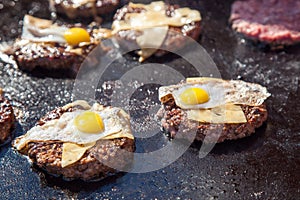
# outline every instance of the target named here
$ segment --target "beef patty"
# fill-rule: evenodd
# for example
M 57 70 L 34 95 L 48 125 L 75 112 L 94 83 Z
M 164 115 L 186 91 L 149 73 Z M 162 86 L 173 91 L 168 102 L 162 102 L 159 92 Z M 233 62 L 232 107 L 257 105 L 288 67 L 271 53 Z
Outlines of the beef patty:
M 36 165 L 52 175 L 61 175 L 65 180 L 81 179 L 86 181 L 102 179 L 110 175 L 112 175 L 118 172 L 117 170 L 103 164 L 103 162 L 107 162 L 112 166 L 117 166 L 121 169 L 126 167 L 132 163 L 132 155 L 119 150 L 124 150 L 128 152 L 133 152 L 135 149 L 135 144 L 133 139 L 125 138 L 98 140 L 94 146 L 86 151 L 80 159 L 71 165 L 64 167 L 61 166 L 62 160 L 62 148 L 63 142 L 57 141 L 30 142 L 21 152 L 29 157 Z M 62 108 L 58 108 L 48 113 L 36 123 L 38 127 L 49 121 L 60 118 L 63 113 L 75 111 L 77 109 L 72 107 L 67 109 Z
M 291 45 L 300 42 L 300 1 L 290 0 L 245 0 L 243 1 L 238 1 L 234 2 L 232 6 L 230 20 L 232 24 L 233 29 L 251 39 L 256 40 L 267 43 L 273 45 Z
M 8 100 L 4 98 L 2 93 L 2 89 L 0 87 L 0 144 L 4 142 L 9 138 L 11 131 L 12 127 L 13 129 L 15 119 L 12 106 L 11 105 Z
M 174 99 L 171 99 L 164 103 L 161 108 L 158 112 L 158 116 L 161 120 L 162 126 L 164 130 L 168 133 L 171 138 L 174 138 L 180 129 L 180 133 L 184 133 L 194 128 L 196 123 L 197 131 L 196 135 L 195 140 L 203 141 L 206 136 L 207 141 L 212 141 L 222 142 L 225 140 L 232 140 L 242 138 L 250 135 L 255 132 L 255 128 L 260 127 L 267 118 L 267 112 L 265 104 L 258 106 L 249 106 L 243 105 L 242 109 L 246 117 L 247 121 L 246 123 L 230 124 L 217 124 L 196 122 L 191 120 L 188 119 L 185 111 L 178 107 L 175 103 Z
M 186 39 L 182 36 L 187 36 L 195 40 L 197 40 L 200 34 L 201 30 L 200 21 L 192 22 L 181 27 L 170 26 L 165 39 L 163 43 L 162 42 L 161 50 L 156 51 L 155 56 L 161 56 L 168 53 L 162 49 L 170 49 L 174 50 L 182 48 L 186 43 Z M 136 39 L 142 33 L 137 30 L 119 30 L 115 35 L 116 38 L 120 45 L 126 48 L 134 46 L 137 46 Z M 127 5 L 116 11 L 118 12 L 114 15 L 114 21 L 119 21 L 124 20 L 126 14 L 133 13 L 140 13 L 146 10 L 145 9 L 136 7 L 130 7 L 130 5 Z M 168 5 L 165 9 L 166 16 L 170 17 L 174 15 L 174 11 L 180 7 L 177 5 Z
M 82 63 L 92 50 L 99 45 L 97 42 L 90 43 L 82 46 L 75 46 L 71 48 L 68 44 L 59 43 L 53 42 L 34 42 L 27 40 L 21 39 L 17 39 L 13 45 L 12 48 L 6 51 L 7 54 L 13 55 L 14 59 L 17 63 L 18 67 L 22 70 L 29 72 L 37 72 L 41 73 L 45 75 L 53 76 L 60 75 L 71 77 L 75 77 Z M 100 39 L 98 37 L 103 33 L 97 33 L 93 32 L 93 29 L 88 29 L 91 39 L 98 40 Z M 97 36 L 93 36 L 97 34 Z M 97 59 L 93 60 L 96 61 Z
M 88 1 L 80 3 L 74 0 L 50 0 L 50 4 L 56 11 L 56 12 L 67 15 L 69 18 L 73 19 L 79 17 L 89 17 L 99 15 L 103 15 L 109 13 L 113 11 L 119 6 L 120 2 L 120 0 L 98 0 Z
M 81 48 L 83 53 L 79 54 L 74 52 L 66 51 L 66 46 L 61 44 L 55 43 L 39 43 L 27 41 L 23 42 L 19 41 L 14 44 L 14 52 L 13 56 L 17 63 L 18 67 L 22 70 L 30 72 L 36 70 L 41 70 L 48 71 L 45 73 L 56 73 L 56 71 L 65 71 L 71 74 L 76 74 L 78 71 L 82 62 L 88 54 L 96 45 L 91 45 Z

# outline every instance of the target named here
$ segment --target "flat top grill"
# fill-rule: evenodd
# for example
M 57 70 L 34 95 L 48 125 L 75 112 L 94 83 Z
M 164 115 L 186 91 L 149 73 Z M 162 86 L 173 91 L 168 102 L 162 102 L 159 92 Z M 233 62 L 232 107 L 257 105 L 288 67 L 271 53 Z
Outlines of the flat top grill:
M 231 30 L 228 20 L 232 1 L 213 0 L 209 1 L 188 1 L 183 4 L 199 9 L 203 17 L 202 28 L 202 35 L 199 41 L 208 52 L 216 63 L 224 79 L 240 79 L 261 84 L 267 87 L 272 96 L 267 100 L 269 115 L 268 121 L 251 136 L 235 141 L 229 141 L 216 145 L 211 153 L 203 159 L 198 158 L 199 144 L 195 143 L 175 162 L 160 170 L 142 174 L 122 173 L 98 182 L 89 182 L 75 181 L 67 182 L 59 178 L 48 175 L 29 163 L 27 159 L 21 156 L 12 149 L 10 143 L 0 147 L 0 177 L 1 199 L 149 199 L 283 199 L 300 199 L 299 184 L 300 179 L 299 168 L 299 140 L 300 128 L 299 124 L 300 116 L 299 112 L 300 84 L 299 80 L 300 68 L 300 46 L 294 46 L 278 51 L 270 51 L 244 39 Z M 52 109 L 70 102 L 74 80 L 70 79 L 33 76 L 20 70 L 9 64 L 0 62 L 0 86 L 4 88 L 6 97 L 11 100 L 15 108 L 24 115 L 18 122 L 13 136 L 19 136 L 32 127 L 39 118 Z M 38 17 L 50 17 L 47 1 L 8 1 L 0 0 L 2 6 L 0 26 L 1 30 L 0 36 L 2 41 L 14 40 L 21 32 L 21 26 L 19 22 L 25 13 L 33 14 Z M 137 140 L 137 151 L 142 151 L 146 149 L 155 149 L 168 141 L 166 137 L 162 135 L 150 139 L 145 143 L 141 140 Z M 182 59 L 169 55 L 162 58 L 154 58 L 154 60 L 164 64 L 180 68 L 185 63 Z M 138 63 L 130 55 L 126 55 L 127 60 L 122 67 L 129 67 Z M 106 102 L 106 98 L 98 94 L 99 101 Z M 131 111 L 132 116 L 142 114 Z M 149 87 L 154 90 L 158 86 L 153 85 Z M 103 25 L 109 27 L 109 21 Z M 137 95 L 135 99 L 144 98 Z

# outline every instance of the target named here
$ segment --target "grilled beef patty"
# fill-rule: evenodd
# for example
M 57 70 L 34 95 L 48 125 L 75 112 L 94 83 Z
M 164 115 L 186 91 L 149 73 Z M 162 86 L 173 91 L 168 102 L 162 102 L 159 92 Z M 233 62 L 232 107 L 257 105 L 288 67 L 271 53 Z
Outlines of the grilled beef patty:
M 22 70 L 30 72 L 39 72 L 43 74 L 52 76 L 61 74 L 64 76 L 68 76 L 75 77 L 81 65 L 84 60 L 93 49 L 99 45 L 98 43 L 93 43 L 87 44 L 83 46 L 77 46 L 70 48 L 70 45 L 53 42 L 34 42 L 27 40 L 17 39 L 13 45 L 11 49 L 7 50 L 7 54 L 13 55 L 14 59 L 17 63 L 18 67 Z M 93 30 L 88 29 L 91 39 L 94 39 Z
M 20 69 L 27 71 L 32 71 L 36 69 L 46 70 L 50 71 L 54 71 L 61 70 L 70 71 L 70 73 L 76 73 L 79 69 L 80 66 L 84 59 L 88 54 L 95 46 L 95 45 L 88 46 L 87 48 L 83 48 L 83 54 L 79 55 L 73 52 L 66 52 L 66 46 L 58 44 L 52 43 L 41 43 L 31 42 L 27 41 L 25 45 L 19 45 L 17 42 L 14 46 L 15 50 L 14 53 L 14 57 Z
M 195 40 L 197 40 L 200 34 L 201 29 L 200 25 L 200 21 L 196 22 L 192 22 L 181 27 L 169 26 L 169 29 L 165 39 L 162 45 L 162 49 L 172 49 L 174 50 L 182 48 L 186 42 L 184 37 L 181 37 L 181 35 L 185 36 L 189 36 Z M 137 46 L 136 39 L 142 33 L 137 30 L 122 30 L 115 34 L 115 36 L 120 45 L 126 48 L 134 46 Z M 114 20 L 120 21 L 123 20 L 128 13 L 140 13 L 144 11 L 144 8 L 131 7 L 127 5 L 116 11 L 118 12 L 114 15 Z M 166 8 L 166 16 L 170 17 L 174 14 L 174 10 L 180 8 L 178 5 L 168 5 Z M 153 55 L 161 56 L 167 53 L 167 52 L 163 50 L 159 50 Z
M 2 143 L 9 138 L 11 131 L 12 127 L 13 129 L 15 119 L 12 106 L 11 105 L 7 100 L 3 97 L 1 87 L 0 90 L 0 144 Z
M 230 20 L 232 24 L 233 29 L 251 39 L 256 40 L 274 45 L 291 45 L 300 42 L 300 1 L 290 0 L 247 0 L 243 1 L 238 1 L 234 2 L 232 6 Z
M 94 146 L 85 152 L 81 159 L 70 165 L 63 168 L 61 167 L 62 155 L 62 148 L 63 142 L 57 141 L 30 142 L 22 152 L 23 154 L 28 155 L 31 160 L 39 167 L 51 174 L 56 175 L 62 175 L 66 180 L 81 179 L 87 181 L 101 179 L 118 172 L 117 170 L 109 167 L 99 161 L 99 158 L 104 161 L 108 161 L 112 166 L 120 166 L 120 168 L 130 165 L 132 159 L 131 155 L 124 154 L 119 150 L 125 150 L 132 153 L 135 149 L 135 145 L 134 140 L 127 138 L 117 138 L 119 139 L 98 140 Z M 40 126 L 51 120 L 60 118 L 61 115 L 66 112 L 71 112 L 75 110 L 75 108 L 69 108 L 66 110 L 62 108 L 58 108 L 46 114 L 46 115 L 38 121 L 37 125 Z
M 242 106 L 242 109 L 245 114 L 248 123 L 228 124 L 220 124 L 202 123 L 193 121 L 188 119 L 185 111 L 178 107 L 175 103 L 174 99 L 170 99 L 170 100 L 164 103 L 161 108 L 158 112 L 158 117 L 161 118 L 161 123 L 164 130 L 168 133 L 171 138 L 174 138 L 180 129 L 180 133 L 185 132 L 194 128 L 194 124 L 197 123 L 197 131 L 196 135 L 195 140 L 203 141 L 205 137 L 211 141 L 223 142 L 225 140 L 232 140 L 242 138 L 250 135 L 255 132 L 255 128 L 260 127 L 267 118 L 267 112 L 265 104 L 258 106 Z
M 82 3 L 79 7 L 75 0 L 50 0 L 50 4 L 56 11 L 56 12 L 67 15 L 69 18 L 73 19 L 79 17 L 89 17 L 99 15 L 103 15 L 109 13 L 113 11 L 119 6 L 120 2 L 120 0 L 101 0 L 87 1 L 86 3 Z

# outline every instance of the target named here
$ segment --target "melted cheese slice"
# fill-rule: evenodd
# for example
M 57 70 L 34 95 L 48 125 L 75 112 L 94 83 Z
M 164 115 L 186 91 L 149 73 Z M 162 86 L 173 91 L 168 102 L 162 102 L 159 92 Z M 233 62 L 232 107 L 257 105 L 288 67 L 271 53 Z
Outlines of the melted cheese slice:
M 198 110 L 188 110 L 187 113 L 189 119 L 194 120 L 201 122 L 214 123 L 246 123 L 247 121 L 246 117 L 245 117 L 244 113 L 239 105 L 230 104 L 226 104 L 226 105 L 221 106 L 210 109 Z M 206 77 L 191 77 L 186 79 L 186 83 L 194 83 L 209 82 L 213 81 L 217 83 L 221 83 L 225 81 L 224 80 L 216 78 Z M 255 88 L 262 93 L 262 99 L 254 102 L 262 102 L 270 95 L 263 87 L 253 84 L 246 83 L 248 87 L 246 87 L 245 83 L 246 82 L 236 81 L 230 81 L 233 82 L 237 82 L 236 86 L 237 85 L 242 85 L 243 89 L 249 87 L 249 85 L 253 85 L 258 88 Z M 252 104 L 250 100 L 245 101 L 243 103 L 247 105 L 252 105 L 253 103 Z M 244 95 L 246 96 L 250 99 L 251 95 Z M 261 105 L 259 104 L 253 104 L 256 105 Z M 258 95 L 257 98 L 259 98 Z
M 162 103 L 169 101 L 170 99 L 174 99 L 173 92 L 187 85 L 200 84 L 211 84 L 211 87 L 221 86 L 225 92 L 224 102 L 220 105 L 213 107 L 204 109 L 196 108 L 192 108 L 186 109 L 188 119 L 197 121 L 205 123 L 246 123 L 247 120 L 243 111 L 241 108 L 241 105 L 255 106 L 259 106 L 271 95 L 266 88 L 258 84 L 237 80 L 225 80 L 216 78 L 204 77 L 196 77 L 194 78 L 187 78 L 185 83 L 181 83 L 177 85 L 165 86 L 159 88 L 159 98 Z
M 78 107 L 79 109 L 72 112 L 67 112 L 62 115 L 59 119 L 52 120 L 41 126 L 36 126 L 29 130 L 26 134 L 19 137 L 15 139 L 13 145 L 16 149 L 20 151 L 24 150 L 29 142 L 55 141 L 59 141 L 63 142 L 62 157 L 62 167 L 65 167 L 79 160 L 83 156 L 86 151 L 94 146 L 98 140 L 105 140 L 110 139 L 125 138 L 134 139 L 131 129 L 130 124 L 130 116 L 123 110 L 119 108 L 113 107 L 105 107 L 97 103 L 91 106 L 85 101 L 79 100 L 72 103 L 68 104 L 63 107 L 64 110 L 74 107 Z M 72 119 L 76 116 L 74 113 L 79 110 L 90 110 L 95 112 L 102 113 L 103 118 L 104 122 L 107 119 L 106 127 L 108 130 L 96 135 L 89 135 L 89 137 L 84 139 L 84 133 L 80 133 L 80 138 L 79 133 L 75 134 L 74 129 L 67 129 L 68 125 L 69 126 L 73 127 Z M 67 116 L 71 118 L 63 118 Z M 62 129 L 65 130 L 62 133 Z M 95 136 L 97 138 L 91 138 Z
M 85 152 L 89 149 L 93 147 L 96 143 L 97 142 L 86 143 L 88 144 L 81 144 L 83 145 L 71 143 L 65 142 L 67 143 L 63 143 L 62 158 L 61 165 L 63 168 L 68 166 L 76 162 L 81 159 Z M 100 139 L 104 140 L 121 138 L 125 138 L 134 139 L 133 135 L 127 132 L 121 131 L 117 133 L 116 133 L 106 136 L 103 138 Z
M 61 165 L 63 168 L 68 166 L 76 162 L 81 159 L 85 152 L 89 149 L 93 147 L 96 143 L 97 142 L 92 142 L 90 143 L 85 144 L 79 145 L 81 144 L 67 143 L 63 143 L 62 158 Z M 102 138 L 102 140 L 115 139 L 119 138 L 123 138 L 125 137 L 130 139 L 134 139 L 133 135 L 126 132 L 120 131 L 120 132 L 109 135 Z
M 199 11 L 188 8 L 179 8 L 174 10 L 172 17 L 166 15 L 166 4 L 161 1 L 157 1 L 150 4 L 139 4 L 129 3 L 129 7 L 136 8 L 140 8 L 145 9 L 139 13 L 127 13 L 124 18 L 124 20 L 115 20 L 112 25 L 112 33 L 114 34 L 122 30 L 138 30 L 143 32 L 142 35 L 138 36 L 136 40 L 137 43 L 141 49 L 138 53 L 140 56 L 139 61 L 142 62 L 147 58 L 154 54 L 159 48 L 162 44 L 167 34 L 169 26 L 181 27 L 182 26 L 193 22 L 200 21 L 201 17 Z
M 142 8 L 146 10 L 139 13 L 126 13 L 124 20 L 117 21 L 117 20 L 113 22 L 112 27 L 114 32 L 117 32 L 121 30 L 139 30 L 147 28 L 155 27 L 160 26 L 173 26 L 180 27 L 186 24 L 202 20 L 199 11 L 188 8 L 187 7 L 175 9 L 174 14 L 170 17 L 166 15 L 166 4 L 161 1 L 157 1 L 147 5 L 143 4 L 138 4 L 130 3 L 128 7 L 138 8 Z
M 198 121 L 204 123 L 246 123 L 247 121 L 243 111 L 239 105 L 227 104 L 226 105 L 220 106 L 210 109 L 189 110 L 186 111 L 188 119 Z
M 225 104 L 248 105 L 251 106 L 258 106 L 264 103 L 265 100 L 271 95 L 267 90 L 267 88 L 255 83 L 251 83 L 240 80 L 225 80 L 216 78 L 204 77 L 197 77 L 193 78 L 187 78 L 186 80 L 187 84 L 191 84 L 196 83 L 198 84 L 213 83 L 217 86 L 218 85 L 222 85 L 222 86 L 226 92 L 224 105 Z
M 96 144 L 96 142 L 91 142 L 93 143 L 83 144 L 85 145 L 80 145 L 72 143 L 63 143 L 62 157 L 61 166 L 63 168 L 72 164 L 79 160 L 83 156 L 85 152 Z
M 102 139 L 102 140 L 109 139 L 125 138 L 124 137 L 131 139 L 134 139 L 133 135 L 126 132 L 117 132 L 119 133 L 115 133 L 111 135 L 106 136 L 103 138 Z
M 141 47 L 141 51 L 138 52 L 139 57 L 140 55 L 139 62 L 142 62 L 147 58 L 154 54 L 159 48 L 162 44 L 167 34 L 168 30 L 168 26 L 162 26 L 160 27 L 156 27 L 145 29 L 143 30 L 143 34 L 137 37 L 136 40 L 137 44 Z
M 63 143 L 62 162 L 62 167 L 66 167 L 80 160 L 86 151 L 91 148 L 96 144 L 96 141 L 94 142 L 83 144 L 78 144 L 67 142 Z M 129 122 L 130 121 L 130 117 L 129 116 L 125 111 L 121 109 L 118 113 L 119 117 L 123 119 L 118 122 L 122 124 L 122 130 L 117 132 L 115 132 L 100 139 L 103 140 L 125 138 L 134 139 L 134 137 L 132 134 Z M 72 103 L 65 106 L 63 107 L 65 108 L 72 107 L 77 105 L 78 106 L 84 107 L 87 109 L 91 108 L 90 107 L 88 103 L 84 101 L 77 101 Z M 95 104 L 94 106 L 96 110 L 100 110 L 104 109 L 103 105 Z

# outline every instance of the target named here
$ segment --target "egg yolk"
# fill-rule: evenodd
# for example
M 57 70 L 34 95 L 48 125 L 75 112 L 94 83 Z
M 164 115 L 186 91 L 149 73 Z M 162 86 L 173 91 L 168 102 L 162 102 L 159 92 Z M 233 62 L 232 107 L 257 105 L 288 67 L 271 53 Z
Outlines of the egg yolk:
M 204 89 L 200 88 L 189 88 L 185 90 L 180 94 L 180 98 L 182 102 L 188 105 L 193 105 L 205 103 L 208 101 L 209 101 L 209 96 L 207 92 Z
M 86 111 L 75 117 L 74 123 L 77 129 L 82 132 L 89 133 L 96 133 L 103 132 L 104 130 L 104 125 L 102 119 L 99 114 L 90 111 Z
M 77 28 L 71 28 L 67 30 L 64 34 L 64 37 L 68 44 L 73 45 L 73 46 L 77 45 L 82 42 L 90 42 L 90 36 L 88 32 L 84 29 L 83 28 L 79 28 L 75 27 Z

